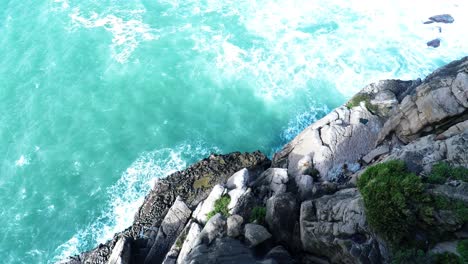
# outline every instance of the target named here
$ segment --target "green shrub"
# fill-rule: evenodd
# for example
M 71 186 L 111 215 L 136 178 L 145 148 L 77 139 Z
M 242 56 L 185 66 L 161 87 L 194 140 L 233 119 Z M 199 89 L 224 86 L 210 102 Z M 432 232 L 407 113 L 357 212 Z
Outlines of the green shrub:
M 369 94 L 364 93 L 360 93 L 351 98 L 346 104 L 346 106 L 349 110 L 350 109 L 354 107 L 359 106 L 361 102 L 364 102 L 367 109 L 371 112 L 375 113 L 378 109 L 378 107 L 370 103 L 371 98 Z
M 404 250 L 400 250 L 396 251 L 394 255 L 391 263 L 394 264 L 407 264 L 426 263 L 430 263 L 430 256 L 427 255 L 423 250 L 411 249 L 402 249 Z
M 424 193 L 424 186 L 419 177 L 414 174 L 407 171 L 404 162 L 400 161 L 390 161 L 370 167 L 362 174 L 357 183 L 359 189 L 363 197 L 364 201 L 367 219 L 375 231 L 379 233 L 390 242 L 395 245 L 399 243 L 403 238 L 408 237 L 416 223 L 416 219 L 418 214 L 418 205 L 426 202 L 427 197 Z
M 391 264 L 417 264 L 421 263 L 428 264 L 463 264 L 462 259 L 455 254 L 448 252 L 441 253 L 435 254 L 427 253 L 422 250 L 413 248 L 411 249 L 405 249 L 396 251 L 394 255 Z
M 263 224 L 265 221 L 266 212 L 266 208 L 264 207 L 257 206 L 253 208 L 250 215 L 250 222 L 255 222 L 256 220 L 258 224 Z
M 464 263 L 468 263 L 468 239 L 460 241 L 457 245 L 457 252 L 460 254 L 461 258 L 464 262 Z
M 460 200 L 452 200 L 446 197 L 439 195 L 433 195 L 432 198 L 432 202 L 435 209 L 440 210 L 447 210 L 452 211 L 456 215 L 458 219 L 464 222 L 468 222 L 468 204 Z
M 460 257 L 459 257 L 455 254 L 449 252 L 445 252 L 443 253 L 433 254 L 431 257 L 431 262 L 429 263 L 440 264 L 463 264 L 463 263 Z
M 231 200 L 230 196 L 229 195 L 225 195 L 215 201 L 214 209 L 210 212 L 207 215 L 207 220 L 208 220 L 212 217 L 218 213 L 221 213 L 224 217 L 228 217 L 229 215 L 229 211 L 228 206 Z
M 447 179 L 459 180 L 463 181 L 468 182 L 468 169 L 461 166 L 456 167 L 452 166 L 445 162 L 440 162 L 433 165 L 432 170 L 430 174 L 426 180 L 430 183 L 437 184 L 441 184 L 445 183 Z

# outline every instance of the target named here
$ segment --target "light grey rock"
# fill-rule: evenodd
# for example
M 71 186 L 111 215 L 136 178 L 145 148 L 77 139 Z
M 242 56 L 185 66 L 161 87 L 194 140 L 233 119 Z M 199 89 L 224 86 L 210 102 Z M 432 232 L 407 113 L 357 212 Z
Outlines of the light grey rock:
M 443 253 L 448 252 L 452 253 L 456 255 L 459 255 L 459 252 L 457 252 L 457 245 L 459 241 L 457 240 L 453 240 L 455 241 L 447 241 L 441 242 L 435 245 L 429 252 L 433 253 L 434 254 L 439 254 Z
M 292 243 L 293 235 L 294 230 L 298 219 L 298 206 L 295 197 L 290 193 L 285 193 L 273 196 L 267 201 L 266 208 L 266 215 L 265 220 L 276 241 L 281 241 L 287 243 Z
M 313 194 L 313 180 L 312 176 L 306 175 L 298 175 L 300 176 L 296 176 L 295 181 L 296 179 L 296 184 L 298 188 L 299 199 L 302 201 L 312 198 Z
M 245 168 L 241 170 L 232 175 L 227 181 L 226 186 L 229 190 L 236 189 L 242 189 L 246 188 L 246 186 L 249 180 L 249 173 L 247 169 Z
M 451 91 L 454 95 L 456 99 L 459 103 L 460 104 L 466 108 L 468 108 L 468 88 L 467 90 L 468 84 L 468 73 L 464 72 L 459 72 L 456 78 L 453 82 L 451 86 Z
M 191 214 L 191 210 L 187 206 L 180 197 L 177 197 L 174 203 L 166 215 L 158 231 L 158 234 L 155 241 L 150 250 L 145 260 L 145 264 L 156 263 L 161 263 L 166 255 L 168 251 L 184 228 Z
M 286 185 L 289 180 L 288 173 L 286 169 L 278 168 L 270 168 L 265 171 L 252 183 L 252 187 L 254 187 L 259 193 L 259 197 L 269 196 L 286 192 Z
M 468 120 L 461 122 L 456 124 L 452 126 L 448 129 L 440 134 L 436 137 L 436 140 L 444 140 L 453 136 L 461 134 L 468 130 Z
M 327 195 L 312 201 L 306 201 L 301 204 L 300 219 L 300 233 L 303 249 L 307 252 L 314 255 L 325 256 L 333 263 L 382 263 L 383 260 L 380 254 L 379 245 L 372 235 L 368 228 L 364 212 L 364 207 L 362 199 L 357 189 L 352 188 L 339 191 L 332 195 Z
M 195 264 L 237 264 L 241 263 L 244 264 L 256 264 L 256 261 L 248 247 L 242 244 L 239 240 L 233 239 L 229 237 L 224 237 L 215 239 L 211 245 L 201 244 L 195 247 L 187 257 L 186 263 Z
M 382 142 L 390 133 L 394 132 L 400 140 L 407 143 L 419 137 L 420 133 L 433 126 L 437 126 L 441 122 L 464 112 L 468 106 L 467 98 L 468 94 L 468 75 L 467 77 L 468 64 L 462 60 L 452 63 L 428 76 L 424 82 L 415 89 L 415 92 L 408 95 L 403 99 L 397 110 L 385 123 L 379 134 L 377 142 Z
M 228 194 L 230 197 L 230 203 L 228 204 L 228 208 L 230 213 L 233 213 L 234 209 L 234 208 L 238 206 L 239 200 L 248 190 L 246 189 L 233 189 L 228 192 Z
M 207 220 L 207 214 L 213 210 L 216 200 L 220 199 L 225 192 L 225 188 L 222 186 L 218 184 L 213 187 L 212 190 L 207 198 L 199 204 L 194 212 L 194 218 L 200 223 L 205 224 Z
M 394 160 L 404 160 L 408 169 L 416 173 L 424 172 L 426 174 L 430 172 L 433 164 L 442 161 L 455 165 L 468 167 L 468 152 L 465 150 L 468 149 L 468 131 L 462 133 L 443 140 L 437 140 L 434 135 L 425 136 L 399 148 L 394 148 L 390 154 L 383 159 L 383 161 Z
M 260 225 L 250 223 L 245 225 L 245 228 L 244 235 L 250 246 L 254 247 L 263 242 L 271 238 L 272 236 L 267 230 L 266 228 Z
M 382 124 L 379 118 L 371 113 L 363 106 L 355 107 L 350 110 L 343 107 L 338 108 L 323 119 L 324 120 L 316 123 L 307 128 L 285 147 L 282 151 L 275 155 L 275 160 L 282 159 L 287 155 L 288 165 L 288 173 L 293 177 L 305 174 L 304 171 L 310 170 L 311 168 L 316 169 L 324 180 L 332 180 L 346 173 L 346 168 L 353 164 L 357 164 L 362 157 L 374 149 L 378 134 Z M 338 119 L 341 115 L 344 119 Z
M 124 237 L 121 237 L 117 242 L 112 251 L 112 253 L 109 258 L 107 262 L 107 264 L 128 264 L 130 263 L 131 251 L 131 247 L 129 243 L 128 244 L 128 239 Z
M 226 229 L 226 221 L 223 216 L 219 213 L 209 219 L 198 237 L 196 243 L 195 241 L 195 245 L 203 244 L 207 244 L 209 245 L 214 239 L 218 237 L 222 237 L 225 233 Z
M 187 255 L 191 252 L 195 245 L 197 239 L 202 230 L 199 224 L 192 222 L 190 226 L 190 228 L 186 236 L 179 254 L 177 260 L 177 264 L 181 264 L 186 263 L 186 259 Z
M 228 217 L 227 222 L 227 235 L 231 237 L 237 237 L 241 234 L 242 228 L 241 228 L 244 221 L 243 217 L 239 215 L 232 215 Z
M 388 145 L 381 145 L 373 150 L 363 157 L 363 161 L 367 163 L 368 164 L 373 160 L 376 158 L 377 158 L 382 155 L 387 154 L 390 150 Z

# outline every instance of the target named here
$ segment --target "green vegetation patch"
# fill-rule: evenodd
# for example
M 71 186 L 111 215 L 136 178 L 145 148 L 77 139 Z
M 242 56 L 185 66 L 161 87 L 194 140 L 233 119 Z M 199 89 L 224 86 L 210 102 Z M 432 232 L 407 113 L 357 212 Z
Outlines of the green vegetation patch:
M 350 109 L 354 107 L 359 106 L 361 102 L 365 102 L 365 105 L 368 110 L 373 113 L 376 113 L 378 109 L 379 108 L 375 105 L 371 104 L 371 98 L 369 94 L 364 93 L 360 93 L 356 95 L 349 100 L 346 105 L 347 108 Z
M 461 257 L 461 259 L 465 262 L 463 263 L 468 263 L 468 239 L 460 241 L 457 245 L 457 251 Z
M 446 197 L 438 195 L 435 195 L 430 198 L 432 198 L 432 202 L 434 209 L 441 210 L 447 210 L 453 212 L 459 220 L 465 223 L 468 222 L 468 204 L 460 200 L 456 200 L 450 199 Z
M 392 260 L 391 264 L 417 264 L 421 263 L 430 264 L 462 264 L 464 263 L 460 257 L 455 254 L 448 252 L 434 254 L 425 252 L 423 250 L 411 249 L 403 249 L 405 250 L 400 250 L 395 253 Z
M 264 224 L 265 220 L 266 212 L 266 208 L 261 206 L 257 206 L 253 208 L 250 215 L 250 222 L 255 222 L 255 221 L 259 224 Z
M 363 197 L 365 206 L 367 219 L 372 227 L 394 245 L 397 244 L 410 234 L 416 223 L 417 216 L 419 212 L 415 206 L 423 203 L 427 201 L 427 195 L 424 194 L 424 186 L 420 178 L 416 175 L 407 171 L 405 164 L 401 161 L 390 161 L 370 167 L 362 174 L 357 183 L 359 189 Z
M 194 181 L 193 186 L 195 189 L 202 188 L 208 188 L 212 187 L 211 180 L 213 177 L 213 175 L 211 174 L 207 174 Z
M 456 167 L 449 164 L 445 162 L 440 162 L 432 166 L 432 170 L 430 174 L 427 179 L 427 182 L 434 184 L 444 184 L 448 179 L 455 180 L 460 180 L 468 183 L 468 169 L 464 167 L 460 166 Z
M 230 196 L 229 195 L 225 195 L 215 201 L 214 209 L 210 212 L 207 215 L 207 220 L 208 220 L 212 217 L 218 213 L 221 213 L 224 217 L 228 217 L 229 215 L 229 211 L 228 206 L 231 200 Z

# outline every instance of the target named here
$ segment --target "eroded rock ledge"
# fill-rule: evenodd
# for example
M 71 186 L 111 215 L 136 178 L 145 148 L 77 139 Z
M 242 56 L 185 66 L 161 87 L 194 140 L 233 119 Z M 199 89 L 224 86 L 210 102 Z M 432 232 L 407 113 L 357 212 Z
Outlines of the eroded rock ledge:
M 388 243 L 372 230 L 367 221 L 363 199 L 356 186 L 356 180 L 368 166 L 394 159 L 403 160 L 411 171 L 424 178 L 435 164 L 442 161 L 451 165 L 468 167 L 468 56 L 437 70 L 424 80 L 409 81 L 391 80 L 383 81 L 367 86 L 349 101 L 306 129 L 274 156 L 272 163 L 261 153 L 234 153 L 226 155 L 213 155 L 180 172 L 175 173 L 158 181 L 140 208 L 131 227 L 115 235 L 113 239 L 95 249 L 63 261 L 70 264 L 85 263 L 387 263 L 391 261 L 392 253 Z M 447 216 L 447 212 L 435 212 L 439 217 L 433 228 L 444 236 L 436 250 L 449 248 L 455 241 L 468 238 L 468 225 Z M 463 203 L 468 203 L 468 183 L 452 181 L 444 184 L 432 184 L 428 191 Z

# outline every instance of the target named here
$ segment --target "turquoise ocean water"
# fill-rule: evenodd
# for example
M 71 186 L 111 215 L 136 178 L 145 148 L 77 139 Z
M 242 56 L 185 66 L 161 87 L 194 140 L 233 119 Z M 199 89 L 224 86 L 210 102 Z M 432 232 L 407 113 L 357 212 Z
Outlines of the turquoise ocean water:
M 329 0 L 298 0 L 286 1 L 264 0 L 183 0 L 41 0 L 1 0 L 0 5 L 0 256 L 2 263 L 53 263 L 68 255 L 92 248 L 131 224 L 134 213 L 155 179 L 181 169 L 213 152 L 250 151 L 259 149 L 270 155 L 309 124 L 346 100 L 366 84 L 380 79 L 395 78 L 413 79 L 424 76 L 440 66 L 465 55 L 468 50 L 466 4 L 464 0 L 438 1 L 367 0 L 363 1 Z M 452 25 L 422 25 L 428 16 L 447 12 L 456 18 Z M 424 43 L 436 37 L 443 39 L 439 49 L 428 48 Z

